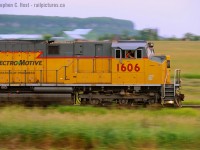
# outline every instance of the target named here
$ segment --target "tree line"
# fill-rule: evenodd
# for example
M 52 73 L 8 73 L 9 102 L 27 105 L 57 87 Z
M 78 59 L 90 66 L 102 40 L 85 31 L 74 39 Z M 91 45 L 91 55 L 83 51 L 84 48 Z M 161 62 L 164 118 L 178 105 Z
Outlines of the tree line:
M 179 41 L 183 40 L 188 41 L 200 41 L 200 36 L 192 33 L 185 33 L 183 37 L 179 38 L 175 37 L 176 36 L 168 37 L 163 37 L 159 36 L 158 31 L 159 30 L 155 29 L 145 28 L 147 29 L 139 30 L 133 34 L 133 33 L 128 31 L 128 30 L 123 31 L 121 34 L 104 34 L 97 39 L 102 40 L 162 40 Z

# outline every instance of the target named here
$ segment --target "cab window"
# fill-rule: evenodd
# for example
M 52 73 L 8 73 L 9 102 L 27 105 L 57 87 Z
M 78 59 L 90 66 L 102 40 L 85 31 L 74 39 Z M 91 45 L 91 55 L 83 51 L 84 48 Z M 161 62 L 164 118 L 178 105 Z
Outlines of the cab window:
M 115 58 L 121 58 L 121 50 L 120 49 L 116 49 L 115 52 Z
M 136 52 L 136 58 L 142 58 L 142 50 L 141 49 L 137 49 Z
M 125 50 L 124 58 L 128 59 L 135 58 L 135 51 L 133 50 Z

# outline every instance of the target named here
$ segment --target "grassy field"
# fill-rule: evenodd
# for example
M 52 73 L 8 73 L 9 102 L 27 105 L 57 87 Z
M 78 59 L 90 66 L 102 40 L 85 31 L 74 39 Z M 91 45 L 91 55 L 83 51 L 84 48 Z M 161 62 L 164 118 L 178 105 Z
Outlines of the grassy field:
M 188 74 L 196 75 L 200 75 L 200 42 L 192 41 L 156 41 L 154 42 L 156 53 L 161 54 L 166 54 L 171 56 L 171 63 L 172 73 L 175 68 L 181 69 L 183 75 Z
M 166 54 L 171 56 L 171 74 L 173 77 L 174 71 L 174 69 L 181 69 L 182 85 L 182 91 L 185 95 L 185 104 L 200 104 L 200 42 L 194 41 L 156 41 L 154 42 L 156 53 L 159 54 Z
M 63 106 L 61 107 L 50 108 L 44 109 L 27 109 L 20 107 L 8 107 L 0 109 L 0 148 L 3 149 L 114 149 L 118 149 L 122 150 L 129 149 L 150 149 L 154 150 L 156 149 L 161 150 L 170 149 L 174 150 L 183 149 L 200 149 L 199 143 L 200 133 L 199 125 L 200 127 L 200 110 L 190 109 L 163 109 L 159 110 L 143 109 L 111 109 L 90 107 L 70 106 Z

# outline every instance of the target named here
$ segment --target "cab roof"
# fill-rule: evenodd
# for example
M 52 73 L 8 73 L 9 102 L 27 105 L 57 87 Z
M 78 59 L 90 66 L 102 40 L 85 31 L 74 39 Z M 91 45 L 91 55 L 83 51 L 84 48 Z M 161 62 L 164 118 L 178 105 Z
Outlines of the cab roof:
M 123 41 L 113 42 L 112 44 L 112 48 L 118 48 L 126 50 L 131 50 L 136 49 L 141 47 L 145 47 L 147 44 L 147 42 L 145 41 L 137 41 L 133 40 L 135 41 L 127 40 L 121 40 Z

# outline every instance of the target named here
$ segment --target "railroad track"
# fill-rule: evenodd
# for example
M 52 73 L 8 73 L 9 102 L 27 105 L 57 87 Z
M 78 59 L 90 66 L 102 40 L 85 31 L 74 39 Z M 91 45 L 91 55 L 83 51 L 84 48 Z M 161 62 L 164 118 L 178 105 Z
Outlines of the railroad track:
M 200 105 L 191 105 L 187 104 L 189 105 L 182 105 L 183 108 L 200 108 Z

